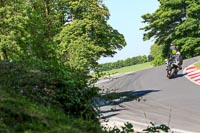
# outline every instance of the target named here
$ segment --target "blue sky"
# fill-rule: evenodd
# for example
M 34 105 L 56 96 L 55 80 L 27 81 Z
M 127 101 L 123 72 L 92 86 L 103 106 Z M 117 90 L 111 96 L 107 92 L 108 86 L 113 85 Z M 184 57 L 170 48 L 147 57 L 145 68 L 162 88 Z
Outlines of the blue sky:
M 108 8 L 110 13 L 110 18 L 108 22 L 113 28 L 118 30 L 121 34 L 123 34 L 127 43 L 127 46 L 125 47 L 111 58 L 112 57 L 101 58 L 98 63 L 114 62 L 118 60 L 122 60 L 130 57 L 134 57 L 140 55 L 149 55 L 151 46 L 154 42 L 153 40 L 147 41 L 143 41 L 143 33 L 145 32 L 138 29 L 141 28 L 145 26 L 146 25 L 141 22 L 142 20 L 141 16 L 144 14 L 148 13 L 152 13 L 159 8 L 159 4 L 157 0 L 103 0 L 103 1 Z

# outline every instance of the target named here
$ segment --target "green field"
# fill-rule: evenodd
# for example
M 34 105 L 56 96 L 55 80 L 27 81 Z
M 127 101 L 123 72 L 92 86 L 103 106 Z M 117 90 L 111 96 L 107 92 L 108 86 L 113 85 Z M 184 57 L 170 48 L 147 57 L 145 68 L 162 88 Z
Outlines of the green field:
M 105 71 L 106 75 L 120 74 L 124 73 L 137 71 L 149 68 L 152 68 L 154 66 L 149 62 L 141 64 L 131 66 L 123 67 L 124 68 L 114 69 L 109 71 Z
M 199 69 L 200 69 L 200 62 L 198 62 L 194 65 Z

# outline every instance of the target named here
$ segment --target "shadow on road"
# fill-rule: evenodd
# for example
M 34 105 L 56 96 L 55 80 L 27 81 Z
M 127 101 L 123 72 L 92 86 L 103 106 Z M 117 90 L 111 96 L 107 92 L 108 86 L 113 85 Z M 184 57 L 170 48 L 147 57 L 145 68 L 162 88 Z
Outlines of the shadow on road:
M 182 73 L 184 74 L 178 74 L 173 78 L 179 78 L 184 76 L 188 74 L 186 73 Z
M 101 119 L 105 119 L 105 120 L 110 118 L 119 114 L 120 113 L 114 113 L 116 114 L 105 115 L 107 116 L 102 116 Z
M 139 97 L 141 97 L 148 94 L 153 92 L 157 92 L 161 90 L 140 90 L 142 91 L 137 91 L 133 92 L 133 95 L 135 95 Z
M 111 105 L 120 105 L 122 103 L 131 101 L 136 100 L 139 102 L 140 101 L 143 99 L 142 97 L 150 93 L 157 92 L 161 90 L 154 90 L 150 89 L 152 90 L 148 90 L 132 91 L 118 92 L 114 92 L 103 94 L 99 97 L 94 99 L 93 101 L 93 105 L 96 105 L 94 106 L 99 107 Z
M 98 98 L 95 98 L 93 102 L 94 107 L 98 108 L 98 113 L 101 114 L 101 118 L 104 119 L 106 119 L 119 114 L 120 113 L 116 113 L 119 112 L 123 110 L 126 110 L 126 107 L 122 105 L 122 103 L 131 101 L 135 100 L 139 102 L 146 99 L 143 99 L 143 96 L 150 94 L 148 93 L 158 92 L 161 90 L 156 90 L 150 89 L 152 90 L 146 90 L 132 91 L 118 92 L 114 92 L 110 93 L 102 94 L 102 96 Z M 108 108 L 102 110 L 99 108 L 103 107 L 105 107 L 108 106 Z M 106 114 L 106 116 L 102 115 L 105 114 Z

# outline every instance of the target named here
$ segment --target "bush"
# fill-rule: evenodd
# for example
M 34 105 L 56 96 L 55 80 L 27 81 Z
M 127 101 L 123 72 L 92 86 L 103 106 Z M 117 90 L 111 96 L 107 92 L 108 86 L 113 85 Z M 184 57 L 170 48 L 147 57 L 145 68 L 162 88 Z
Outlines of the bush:
M 45 105 L 51 105 L 60 107 L 66 112 L 77 116 L 81 116 L 85 118 L 96 118 L 96 114 L 91 105 L 91 101 L 94 96 L 98 94 L 98 89 L 94 87 L 88 87 L 88 80 L 87 76 L 83 73 L 75 71 L 66 66 L 61 65 L 55 62 L 35 60 L 33 61 L 14 62 L 2 61 L 0 63 L 0 74 L 2 78 L 0 78 L 1 86 L 5 88 L 10 88 L 6 90 L 13 94 L 23 95 L 32 100 L 41 103 Z

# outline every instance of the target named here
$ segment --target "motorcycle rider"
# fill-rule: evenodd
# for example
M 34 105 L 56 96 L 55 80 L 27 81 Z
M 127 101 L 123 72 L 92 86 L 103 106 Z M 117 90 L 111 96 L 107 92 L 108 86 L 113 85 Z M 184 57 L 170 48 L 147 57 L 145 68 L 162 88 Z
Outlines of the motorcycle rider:
M 183 69 L 182 68 L 182 66 L 181 66 L 183 62 L 182 57 L 180 53 L 180 52 L 176 46 L 171 43 L 170 46 L 170 56 L 169 60 L 172 60 L 177 59 L 178 63 L 179 70 Z

